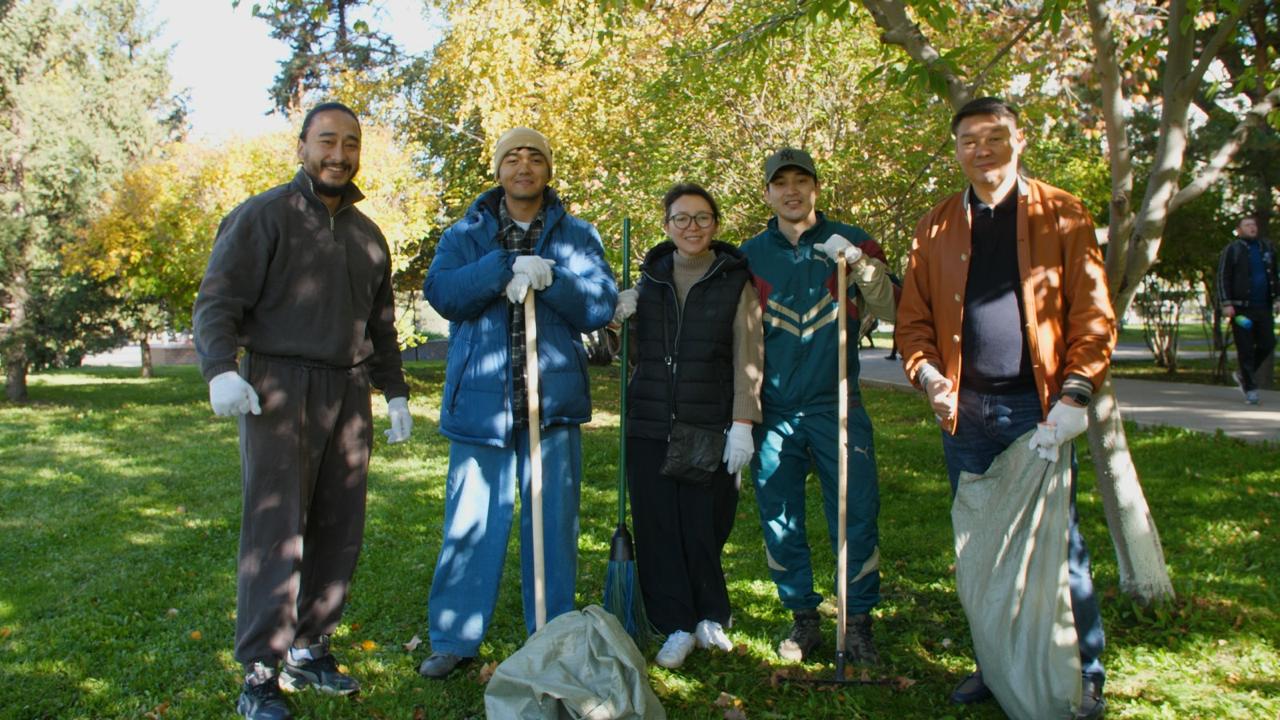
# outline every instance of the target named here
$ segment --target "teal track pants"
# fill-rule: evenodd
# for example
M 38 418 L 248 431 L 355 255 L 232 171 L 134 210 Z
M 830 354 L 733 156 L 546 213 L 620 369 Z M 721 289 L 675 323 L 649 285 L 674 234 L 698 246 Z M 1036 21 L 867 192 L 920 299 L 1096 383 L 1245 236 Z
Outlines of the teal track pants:
M 752 468 L 770 572 L 784 606 L 793 610 L 816 608 L 823 598 L 815 592 L 811 554 L 806 532 L 806 480 L 811 470 L 816 467 L 833 557 L 836 551 L 838 514 L 837 416 L 835 412 L 781 416 L 768 414 L 755 430 L 756 453 Z M 877 519 L 879 508 L 878 484 L 871 423 L 863 407 L 851 403 L 848 424 L 849 445 L 847 501 L 848 578 L 847 613 L 865 613 L 878 603 L 880 581 Z M 836 588 L 834 573 L 831 588 Z

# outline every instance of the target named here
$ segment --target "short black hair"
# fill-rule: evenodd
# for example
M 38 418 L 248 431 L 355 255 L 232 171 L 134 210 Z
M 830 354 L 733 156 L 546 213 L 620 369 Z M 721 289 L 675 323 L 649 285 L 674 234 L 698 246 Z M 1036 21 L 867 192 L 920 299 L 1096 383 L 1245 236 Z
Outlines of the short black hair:
M 359 126 L 359 118 L 353 110 L 344 104 L 336 101 L 330 101 L 316 105 L 308 111 L 304 118 L 299 135 L 299 139 L 305 141 L 307 133 L 314 117 L 320 113 L 330 111 L 339 111 L 347 114 L 357 121 L 357 126 Z
M 1011 119 L 1016 127 L 1018 122 L 1018 109 L 998 98 L 988 96 L 974 99 L 968 102 L 956 112 L 951 121 L 950 127 L 952 135 L 954 136 L 960 123 L 967 117 L 978 115 L 992 115 Z
M 673 185 L 663 197 L 664 223 L 668 218 L 671 206 L 681 197 L 691 195 L 703 198 L 710 205 L 715 222 L 719 224 L 721 218 L 718 205 L 710 193 L 701 186 L 694 183 L 684 182 Z

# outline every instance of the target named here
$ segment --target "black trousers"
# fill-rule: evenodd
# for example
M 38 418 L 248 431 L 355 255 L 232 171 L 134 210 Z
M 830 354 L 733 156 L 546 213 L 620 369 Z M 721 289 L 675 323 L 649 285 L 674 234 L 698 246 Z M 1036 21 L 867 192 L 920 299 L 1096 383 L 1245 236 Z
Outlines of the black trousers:
M 362 544 L 365 515 L 367 469 L 372 441 L 372 424 L 369 377 L 366 368 L 334 369 L 247 353 L 240 370 L 259 395 L 263 414 L 242 416 L 239 426 L 243 484 L 243 504 L 237 577 L 236 659 L 247 667 L 258 661 L 271 666 L 280 662 L 290 646 L 305 647 L 334 632 L 339 623 Z
M 1249 318 L 1252 322 L 1251 328 L 1244 328 L 1232 321 L 1233 334 L 1237 349 L 1238 363 L 1244 389 L 1248 391 L 1258 389 L 1255 374 L 1275 348 L 1274 319 L 1269 305 L 1257 308 L 1250 308 L 1238 314 Z
M 669 634 L 677 630 L 693 632 L 700 620 L 711 620 L 727 626 L 731 612 L 721 559 L 722 552 L 733 526 L 738 500 L 738 492 L 733 478 L 725 472 L 706 484 L 688 484 L 660 474 L 659 470 L 666 452 L 666 442 L 628 437 L 627 471 L 635 536 L 637 569 L 648 619 L 660 633 Z

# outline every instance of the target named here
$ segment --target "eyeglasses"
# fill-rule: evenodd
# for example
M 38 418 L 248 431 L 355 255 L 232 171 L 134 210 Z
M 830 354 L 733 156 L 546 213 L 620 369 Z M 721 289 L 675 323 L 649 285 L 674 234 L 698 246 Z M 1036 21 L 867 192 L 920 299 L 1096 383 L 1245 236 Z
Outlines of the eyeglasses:
M 668 221 L 675 227 L 682 230 L 689 227 L 691 222 L 696 223 L 697 227 L 705 229 L 711 227 L 715 221 L 713 214 L 705 212 L 692 215 L 681 213 L 668 217 Z

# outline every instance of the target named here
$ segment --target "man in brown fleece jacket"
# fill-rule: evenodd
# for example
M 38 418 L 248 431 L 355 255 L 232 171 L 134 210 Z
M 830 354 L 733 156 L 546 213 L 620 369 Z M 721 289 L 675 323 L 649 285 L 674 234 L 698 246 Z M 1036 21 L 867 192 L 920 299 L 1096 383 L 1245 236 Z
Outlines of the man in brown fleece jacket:
M 391 443 L 407 440 L 412 427 L 395 326 L 389 247 L 379 228 L 353 205 L 364 197 L 352 182 L 359 168 L 361 130 L 354 112 L 340 103 L 323 103 L 306 114 L 296 149 L 301 166 L 293 180 L 246 200 L 222 221 L 194 308 L 195 343 L 215 414 L 238 417 L 243 478 L 243 509 L 237 579 L 236 658 L 247 672 L 236 710 L 246 718 L 277 720 L 292 717 L 279 691 L 309 687 L 346 696 L 358 691 L 359 683 L 341 672 L 327 645 L 341 615 L 362 542 L 368 461 L 372 443 L 371 384 L 386 395 L 391 429 L 385 432 Z

